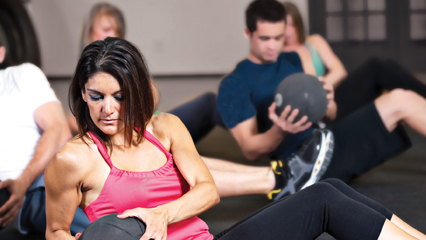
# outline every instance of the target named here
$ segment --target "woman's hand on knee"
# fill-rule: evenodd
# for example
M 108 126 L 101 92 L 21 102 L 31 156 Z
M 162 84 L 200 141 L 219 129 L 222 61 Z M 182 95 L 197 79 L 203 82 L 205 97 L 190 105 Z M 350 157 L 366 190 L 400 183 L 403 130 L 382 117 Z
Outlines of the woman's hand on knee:
M 146 224 L 146 229 L 143 235 L 140 240 L 147 240 L 151 239 L 160 240 L 167 240 L 167 227 L 168 223 L 167 219 L 167 215 L 165 211 L 155 208 L 136 208 L 134 209 L 127 210 L 117 216 L 119 218 L 135 217 L 141 220 Z

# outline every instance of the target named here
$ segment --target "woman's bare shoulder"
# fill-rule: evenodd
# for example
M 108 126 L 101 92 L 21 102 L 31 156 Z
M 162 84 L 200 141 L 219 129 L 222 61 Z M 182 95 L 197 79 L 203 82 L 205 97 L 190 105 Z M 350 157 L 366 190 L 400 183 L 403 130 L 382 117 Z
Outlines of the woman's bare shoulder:
M 74 169 L 78 169 L 85 168 L 90 161 L 91 158 L 93 158 L 93 154 L 97 152 L 96 149 L 96 145 L 92 143 L 87 138 L 87 145 L 82 138 L 74 138 L 67 142 L 64 147 L 57 152 L 51 162 L 56 168 L 65 168 L 70 170 Z
M 170 113 L 161 112 L 152 116 L 150 123 L 157 126 L 161 126 L 165 124 L 177 124 L 182 121 L 176 116 Z
M 306 42 L 307 42 L 313 46 L 316 49 L 329 45 L 327 41 L 319 34 L 312 34 L 306 38 Z
M 177 134 L 182 131 L 185 127 L 181 120 L 176 116 L 172 114 L 168 113 L 164 113 L 160 113 L 155 115 L 151 118 L 150 122 L 147 127 L 147 130 L 153 134 L 162 143 L 170 140 L 174 134 Z
M 314 34 L 310 35 L 306 37 L 306 41 L 310 43 L 314 43 L 320 41 L 325 41 L 325 39 L 319 34 Z

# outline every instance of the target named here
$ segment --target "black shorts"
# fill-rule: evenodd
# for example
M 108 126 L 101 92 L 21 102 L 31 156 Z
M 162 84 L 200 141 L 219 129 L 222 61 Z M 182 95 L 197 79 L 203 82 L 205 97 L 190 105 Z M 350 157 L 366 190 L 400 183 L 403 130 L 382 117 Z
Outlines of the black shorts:
M 361 175 L 390 158 L 402 152 L 411 147 L 411 142 L 403 126 L 399 124 L 395 130 L 391 132 L 387 131 L 375 106 L 373 101 L 344 118 L 338 122 L 327 125 L 327 129 L 333 130 L 335 143 L 332 160 L 327 170 L 321 179 L 332 178 L 337 178 L 347 182 Z

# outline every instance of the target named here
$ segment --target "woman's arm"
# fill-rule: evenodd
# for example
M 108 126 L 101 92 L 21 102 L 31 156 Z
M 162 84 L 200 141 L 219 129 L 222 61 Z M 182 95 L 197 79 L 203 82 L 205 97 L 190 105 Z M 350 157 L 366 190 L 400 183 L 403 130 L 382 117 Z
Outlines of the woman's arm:
M 219 202 L 219 197 L 215 183 L 207 167 L 202 160 L 197 151 L 190 135 L 183 123 L 176 116 L 169 114 L 164 114 L 166 115 L 164 123 L 161 123 L 162 126 L 170 126 L 167 133 L 170 140 L 170 150 L 174 157 L 174 161 L 180 172 L 191 188 L 190 191 L 177 200 L 161 206 L 160 208 L 167 210 L 169 224 L 183 220 L 193 216 L 196 216 L 211 208 Z
M 71 223 L 74 217 L 75 212 L 81 201 L 82 197 L 80 189 L 81 176 L 83 171 L 77 159 L 70 154 L 68 154 L 70 148 L 68 143 L 63 149 L 58 152 L 50 162 L 45 172 L 46 204 L 46 218 L 47 222 L 46 237 L 47 240 L 56 239 L 75 239 L 71 234 L 70 229 Z
M 166 239 L 167 235 L 167 225 L 173 223 L 198 215 L 210 208 L 219 202 L 219 196 L 213 179 L 208 169 L 197 152 L 195 146 L 189 133 L 182 122 L 174 115 L 161 113 L 153 126 L 153 133 L 157 136 L 155 129 L 169 129 L 164 132 L 166 141 L 170 143 L 170 150 L 173 155 L 175 163 L 180 172 L 192 189 L 176 200 L 152 209 L 140 208 L 128 210 L 118 217 L 123 218 L 131 216 L 139 218 L 146 223 L 147 227 L 145 233 L 141 239 Z M 158 138 L 163 139 L 160 135 Z
M 324 80 L 328 83 L 332 84 L 335 90 L 341 82 L 346 78 L 347 74 L 346 70 L 339 58 L 335 54 L 325 39 L 321 35 L 315 34 L 310 36 L 305 40 L 309 43 L 316 49 L 320 57 L 323 61 L 325 65 L 329 72 L 324 76 Z
M 324 77 L 318 77 L 319 82 L 323 82 L 324 86 L 323 86 L 327 93 L 326 97 L 328 101 L 326 114 L 325 115 L 323 119 L 324 122 L 330 122 L 334 120 L 336 118 L 337 114 L 337 105 L 334 99 L 334 90 L 333 85 L 325 81 Z

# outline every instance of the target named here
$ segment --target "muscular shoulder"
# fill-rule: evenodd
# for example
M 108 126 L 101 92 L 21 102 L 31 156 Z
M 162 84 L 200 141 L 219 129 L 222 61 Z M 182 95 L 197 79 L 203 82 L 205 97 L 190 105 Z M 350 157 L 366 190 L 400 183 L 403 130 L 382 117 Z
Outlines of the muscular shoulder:
M 148 125 L 149 126 L 150 125 L 157 130 L 164 130 L 164 128 L 168 128 L 172 127 L 172 125 L 176 124 L 179 122 L 181 122 L 179 118 L 176 116 L 170 113 L 162 112 L 159 113 L 154 115 L 151 119 Z
M 66 143 L 64 147 L 56 153 L 49 165 L 53 168 L 59 171 L 63 171 L 69 173 L 73 172 L 74 173 L 82 174 L 87 171 L 84 169 L 90 169 L 90 163 L 93 158 L 95 153 L 97 153 L 96 146 L 90 143 L 87 145 L 79 138 L 75 138 Z
M 150 122 L 147 127 L 147 130 L 153 134 L 155 138 L 157 138 L 163 145 L 167 149 L 169 149 L 170 143 L 173 138 L 176 134 L 180 134 L 181 132 L 186 130 L 185 126 L 179 118 L 173 114 L 161 112 L 161 113 L 157 114 L 152 117 Z

